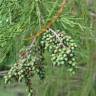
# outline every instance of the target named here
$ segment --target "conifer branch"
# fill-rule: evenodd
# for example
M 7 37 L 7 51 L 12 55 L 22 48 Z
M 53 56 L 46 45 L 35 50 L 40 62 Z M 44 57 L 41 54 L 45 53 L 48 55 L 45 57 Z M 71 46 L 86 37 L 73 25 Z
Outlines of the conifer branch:
M 33 45 L 38 37 L 39 37 L 48 30 L 50 29 L 55 22 L 61 15 L 63 12 L 65 6 L 67 2 L 67 0 L 63 0 L 60 7 L 56 13 L 48 23 L 47 26 L 42 27 L 40 31 L 39 32 L 38 31 L 36 35 L 35 33 L 35 36 L 30 37 L 26 40 L 32 40 L 32 42 L 30 46 L 28 46 L 27 51 L 29 52 L 23 52 L 26 54 L 27 53 L 31 53 L 28 51 L 32 51 L 31 50 L 33 46 Z
M 32 36 L 35 38 L 30 37 L 26 39 L 28 40 L 32 39 L 34 42 L 34 38 L 35 40 L 48 30 L 48 29 L 52 27 L 52 26 L 61 15 L 63 12 L 65 6 L 67 2 L 67 0 L 63 0 L 60 7 L 56 13 L 48 23 L 47 25 L 42 27 L 40 31 L 35 34 L 35 36 Z

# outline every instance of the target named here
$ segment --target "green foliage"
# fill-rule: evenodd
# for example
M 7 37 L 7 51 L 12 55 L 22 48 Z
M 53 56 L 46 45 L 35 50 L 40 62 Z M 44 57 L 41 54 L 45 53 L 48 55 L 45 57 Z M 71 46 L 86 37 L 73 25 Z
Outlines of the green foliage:
M 63 32 L 50 33 L 52 31 L 49 31 L 45 33 L 44 34 L 41 38 L 38 43 L 34 45 L 34 43 L 33 42 L 30 46 L 26 47 L 22 50 L 21 50 L 18 62 L 12 67 L 8 73 L 8 76 L 5 76 L 5 83 L 9 83 L 12 79 L 14 79 L 20 82 L 23 80 L 24 80 L 26 85 L 28 88 L 29 95 L 27 96 L 32 96 L 33 93 L 31 85 L 31 77 L 32 77 L 37 73 L 42 81 L 43 78 L 44 80 L 45 74 L 44 67 L 45 63 L 44 65 L 44 59 L 43 55 L 45 51 L 48 51 L 50 53 L 52 60 L 51 58 L 53 65 L 57 66 L 64 65 L 66 65 L 67 66 L 69 71 L 73 73 L 75 72 L 76 63 L 75 60 L 75 56 L 74 52 L 77 45 L 74 42 L 71 38 L 70 36 L 66 36 Z M 58 39 L 57 37 L 58 35 Z
M 96 67 L 95 60 L 94 63 L 92 57 L 94 52 L 95 54 L 96 39 L 95 41 L 96 33 L 93 27 L 95 21 L 94 20 L 90 15 L 89 10 L 88 12 L 88 7 L 85 2 L 85 0 L 69 0 L 65 7 L 64 13 L 61 16 L 54 24 L 51 31 L 47 32 L 41 37 L 37 40 L 35 45 L 33 44 L 31 40 L 25 38 L 28 38 L 41 30 L 44 24 L 45 26 L 50 19 L 56 13 L 59 7 L 62 0 L 8 0 L 1 0 L 0 3 L 0 64 L 4 64 L 2 65 L 7 66 L 10 64 L 14 64 L 10 71 L 8 73 L 6 80 L 7 81 L 11 79 L 12 80 L 17 78 L 17 81 L 21 81 L 23 80 L 27 86 L 28 90 L 27 90 L 30 94 L 31 96 L 31 92 L 32 86 L 29 86 L 30 82 L 31 79 L 34 81 L 32 82 L 37 84 L 38 85 L 33 87 L 34 89 L 38 89 L 40 93 L 36 92 L 40 96 L 48 96 L 46 95 L 58 96 L 58 92 L 60 91 L 63 95 L 68 96 L 95 96 L 96 93 L 93 84 L 95 85 L 93 79 L 93 74 L 95 73 Z M 69 74 L 65 71 L 66 67 L 70 71 L 74 73 L 74 67 L 75 69 L 74 63 L 70 64 L 68 63 L 69 59 L 74 61 L 74 57 L 78 60 L 78 68 L 80 71 L 80 75 L 77 71 L 76 79 L 70 78 Z M 45 83 L 41 85 L 39 84 L 37 79 L 35 80 L 29 78 L 36 74 L 42 79 L 45 77 L 45 69 L 47 75 L 45 80 L 47 83 L 46 85 Z M 68 55 L 67 52 L 69 51 L 65 51 L 73 44 L 75 47 L 74 43 L 75 41 L 78 47 L 77 50 L 72 50 L 73 57 L 69 58 L 70 52 Z M 42 52 L 41 51 L 38 47 L 38 41 L 41 45 L 40 40 L 43 41 L 44 45 L 47 45 L 45 46 L 41 49 L 45 48 Z M 64 65 L 64 70 L 59 69 L 61 68 L 55 67 L 51 67 L 52 66 L 48 63 L 51 63 L 55 64 L 55 66 L 59 65 Z M 26 53 L 27 51 L 27 58 L 22 58 L 22 54 L 18 57 L 19 50 L 23 50 L 19 52 L 22 53 L 22 52 Z M 67 48 L 60 48 L 60 45 L 59 45 L 62 40 L 64 40 L 63 44 L 67 46 Z M 45 53 L 46 56 L 46 54 L 45 49 L 47 49 L 47 54 L 48 52 L 50 56 L 49 60 L 47 55 L 45 58 L 42 58 Z M 64 63 L 64 59 L 66 62 L 65 54 L 68 60 L 67 63 Z M 73 41 L 69 40 L 67 43 L 67 39 L 71 37 Z M 66 94 L 61 92 L 61 90 L 63 90 L 67 92 Z M 56 36 L 53 36 L 52 32 L 52 31 L 55 32 Z M 59 34 L 62 34 L 62 37 L 57 38 Z M 31 74 L 27 74 L 27 71 L 31 71 Z M 83 76 L 83 80 L 77 80 L 78 78 L 82 78 Z M 31 49 L 30 49 L 31 44 L 36 47 L 31 47 Z M 56 50 L 58 54 L 53 53 Z M 55 77 L 55 83 L 52 81 Z M 74 83 L 74 81 L 79 81 L 78 83 Z M 90 7 L 94 9 L 95 9 L 95 6 Z M 46 59 L 44 62 L 43 63 L 42 59 Z M 45 64 L 45 62 L 47 60 L 48 64 Z M 36 66 L 40 64 L 40 68 Z M 56 69 L 55 73 L 52 69 Z M 42 55 L 38 54 L 40 53 L 38 52 L 43 53 Z M 77 85 L 78 88 L 73 88 Z M 45 36 L 50 35 L 49 38 Z M 17 64 L 17 59 L 19 62 L 19 64 Z M 51 39 L 52 36 L 56 37 Z M 61 30 L 58 33 L 57 30 Z M 63 86 L 65 86 L 65 89 L 63 89 Z M 46 91 L 44 93 L 44 87 Z M 75 57 L 73 55 L 77 54 Z M 44 67 L 49 67 L 49 70 L 48 68 Z M 58 42 L 55 44 L 53 43 Z M 28 78 L 25 77 L 28 76 Z M 30 52 L 29 49 L 31 50 Z M 53 59 L 56 58 L 55 60 Z M 72 86 L 72 91 L 71 89 Z

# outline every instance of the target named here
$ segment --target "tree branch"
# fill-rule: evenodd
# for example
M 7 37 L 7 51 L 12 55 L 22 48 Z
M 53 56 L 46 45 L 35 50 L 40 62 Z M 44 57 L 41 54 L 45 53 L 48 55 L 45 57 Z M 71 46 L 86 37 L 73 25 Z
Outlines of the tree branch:
M 40 31 L 36 33 L 33 40 L 35 39 L 35 40 L 44 33 L 50 28 L 52 27 L 52 26 L 61 15 L 63 12 L 65 6 L 67 2 L 67 0 L 63 0 L 60 6 L 60 7 L 56 13 L 47 24 L 47 25 L 42 27 Z M 31 37 L 28 38 L 24 40 L 31 40 L 33 38 Z

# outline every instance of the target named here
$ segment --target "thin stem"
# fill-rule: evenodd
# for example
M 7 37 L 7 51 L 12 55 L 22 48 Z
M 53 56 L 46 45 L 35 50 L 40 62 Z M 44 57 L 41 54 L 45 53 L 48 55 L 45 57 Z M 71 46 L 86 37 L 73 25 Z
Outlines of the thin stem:
M 61 44 L 62 42 L 59 36 L 58 35 L 53 29 L 49 28 L 49 32 L 50 30 L 56 37 L 59 41 Z
M 62 47 L 65 47 L 63 43 L 62 42 L 62 41 L 58 35 L 53 29 L 49 28 L 49 32 L 50 30 L 56 37 L 60 43 L 62 45 L 64 46 Z
M 12 24 L 12 15 L 11 17 L 12 13 L 11 15 L 11 9 L 9 7 L 9 16 L 10 24 Z

